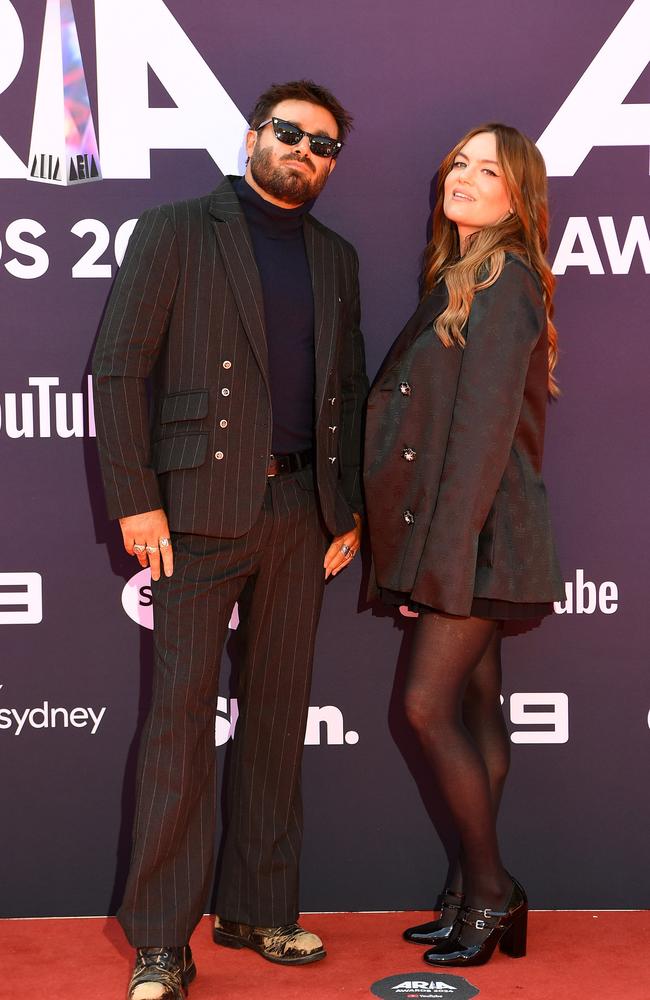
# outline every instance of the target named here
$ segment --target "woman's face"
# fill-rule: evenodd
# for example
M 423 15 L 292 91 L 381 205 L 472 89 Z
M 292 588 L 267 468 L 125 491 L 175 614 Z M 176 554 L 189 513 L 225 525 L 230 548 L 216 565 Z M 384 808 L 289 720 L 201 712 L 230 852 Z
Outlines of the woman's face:
M 496 136 L 489 132 L 482 132 L 470 138 L 457 155 L 444 183 L 444 195 L 443 210 L 446 217 L 457 225 L 462 249 L 465 238 L 486 226 L 493 225 L 506 216 L 511 209 L 511 202 L 501 167 L 498 162 Z

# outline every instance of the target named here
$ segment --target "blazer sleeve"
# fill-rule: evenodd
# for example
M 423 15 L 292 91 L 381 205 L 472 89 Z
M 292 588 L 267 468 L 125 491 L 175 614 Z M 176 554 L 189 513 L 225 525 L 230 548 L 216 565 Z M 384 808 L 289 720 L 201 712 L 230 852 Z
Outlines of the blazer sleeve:
M 138 221 L 130 240 L 124 260 L 109 298 L 93 357 L 92 367 L 96 424 L 100 461 L 109 517 L 117 518 L 160 508 L 162 504 L 157 478 L 152 465 L 150 430 L 146 381 L 157 359 L 167 333 L 171 308 L 178 281 L 179 269 L 174 227 L 164 209 L 157 208 L 144 213 Z
M 359 269 L 357 252 L 350 248 L 351 262 L 346 271 L 346 292 L 350 317 L 349 328 L 344 334 L 341 356 L 341 411 L 340 415 L 341 429 L 341 488 L 351 510 L 363 514 L 362 474 L 361 463 L 363 424 L 363 411 L 369 387 L 366 371 L 364 342 L 360 327 L 360 298 L 358 274 Z
M 434 604 L 457 614 L 469 614 L 473 595 L 479 535 L 494 501 L 508 461 L 521 410 L 530 356 L 546 324 L 545 308 L 540 290 L 532 273 L 519 260 L 508 260 L 496 283 L 476 294 L 471 308 L 454 401 L 451 424 L 440 479 L 437 498 L 413 592 L 414 600 L 420 587 L 434 597 Z

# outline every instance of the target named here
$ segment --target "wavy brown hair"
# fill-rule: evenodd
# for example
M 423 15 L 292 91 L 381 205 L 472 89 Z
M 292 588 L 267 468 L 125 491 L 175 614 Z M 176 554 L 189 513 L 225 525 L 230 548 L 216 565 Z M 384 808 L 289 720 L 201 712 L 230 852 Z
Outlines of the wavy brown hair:
M 448 305 L 435 322 L 436 333 L 445 346 L 465 346 L 464 330 L 476 291 L 492 285 L 499 277 L 504 267 L 506 252 L 518 255 L 540 278 L 548 320 L 549 368 L 549 393 L 555 397 L 560 393 L 553 374 L 558 359 L 557 332 L 552 320 L 555 279 L 546 258 L 549 220 L 546 171 L 543 158 L 534 143 L 515 128 L 498 123 L 489 123 L 474 128 L 463 137 L 443 160 L 438 173 L 437 194 L 432 223 L 432 238 L 424 253 L 422 288 L 426 295 L 441 278 L 445 281 L 449 296 Z M 498 159 L 514 211 L 493 225 L 484 227 L 466 239 L 462 257 L 457 225 L 445 217 L 443 206 L 445 181 L 460 151 L 471 138 L 486 131 L 495 135 Z

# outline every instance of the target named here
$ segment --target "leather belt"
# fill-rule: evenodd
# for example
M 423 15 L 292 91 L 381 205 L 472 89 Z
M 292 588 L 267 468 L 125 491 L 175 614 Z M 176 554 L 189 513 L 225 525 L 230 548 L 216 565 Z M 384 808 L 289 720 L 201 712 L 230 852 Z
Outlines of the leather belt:
M 267 472 L 267 477 L 272 477 L 283 474 L 295 472 L 311 464 L 313 457 L 313 449 L 307 449 L 303 451 L 278 455 L 276 454 L 270 454 Z

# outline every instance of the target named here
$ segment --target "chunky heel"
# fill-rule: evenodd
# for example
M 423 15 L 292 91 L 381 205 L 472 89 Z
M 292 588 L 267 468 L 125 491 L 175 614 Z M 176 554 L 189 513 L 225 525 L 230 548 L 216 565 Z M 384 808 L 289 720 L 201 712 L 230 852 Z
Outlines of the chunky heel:
M 528 908 L 526 904 L 514 914 L 510 925 L 505 931 L 500 941 L 500 950 L 504 953 L 511 957 L 516 958 L 524 957 L 526 953 Z

